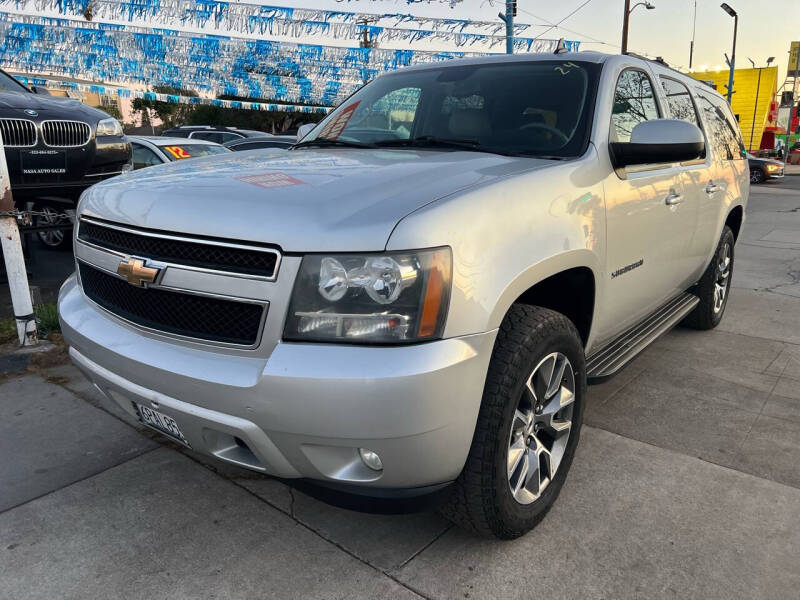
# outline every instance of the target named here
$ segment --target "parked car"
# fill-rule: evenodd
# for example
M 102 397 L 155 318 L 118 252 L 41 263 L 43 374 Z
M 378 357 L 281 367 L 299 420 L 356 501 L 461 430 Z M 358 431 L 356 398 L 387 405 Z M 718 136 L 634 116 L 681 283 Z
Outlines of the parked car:
M 232 140 L 223 145 L 233 151 L 240 151 L 267 148 L 277 148 L 288 149 L 297 142 L 297 136 L 271 136 Z
M 766 158 L 758 158 L 749 153 L 747 154 L 750 176 L 750 182 L 753 184 L 760 184 L 770 179 L 779 178 L 784 178 L 784 163 L 780 161 Z
M 175 137 L 180 137 L 205 140 L 221 144 L 231 141 L 240 139 L 266 136 L 271 135 L 264 132 L 253 130 L 240 129 L 231 127 L 215 126 L 202 126 L 181 126 L 169 129 L 162 132 L 162 136 Z
M 15 202 L 21 209 L 33 202 L 33 208 L 44 215 L 36 216 L 34 224 L 39 227 L 61 223 L 58 213 L 63 214 L 65 208 L 73 208 L 81 192 L 94 183 L 121 173 L 129 167 L 131 150 L 118 121 L 102 111 L 70 99 L 51 97 L 45 88 L 29 89 L 0 69 L 0 128 Z M 57 248 L 70 243 L 69 237 L 59 230 L 40 231 L 39 237 L 47 247 Z
M 750 184 L 740 131 L 725 99 L 709 87 L 661 64 L 633 57 L 583 52 L 482 57 L 416 66 L 376 78 L 343 103 L 290 151 L 257 157 L 247 153 L 174 164 L 93 187 L 82 197 L 75 249 L 79 271 L 60 289 L 59 310 L 72 361 L 125 411 L 174 440 L 223 461 L 284 478 L 306 478 L 360 494 L 384 496 L 442 493 L 442 513 L 471 531 L 503 538 L 520 536 L 538 523 L 560 492 L 578 446 L 588 383 L 608 379 L 659 336 L 679 322 L 700 330 L 716 327 L 725 311 Z
M 128 138 L 132 146 L 133 160 L 133 168 L 137 169 L 185 159 L 226 153 L 230 151 L 218 143 L 197 139 L 189 141 L 185 138 L 173 138 L 157 136 L 129 136 Z

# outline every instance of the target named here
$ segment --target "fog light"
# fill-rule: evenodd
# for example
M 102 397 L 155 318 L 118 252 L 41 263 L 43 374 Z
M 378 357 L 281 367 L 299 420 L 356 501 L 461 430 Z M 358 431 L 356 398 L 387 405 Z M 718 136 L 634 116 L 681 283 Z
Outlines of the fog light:
M 382 471 L 383 469 L 382 461 L 381 460 L 377 453 L 365 448 L 359 448 L 359 453 L 362 460 L 366 466 L 375 471 Z

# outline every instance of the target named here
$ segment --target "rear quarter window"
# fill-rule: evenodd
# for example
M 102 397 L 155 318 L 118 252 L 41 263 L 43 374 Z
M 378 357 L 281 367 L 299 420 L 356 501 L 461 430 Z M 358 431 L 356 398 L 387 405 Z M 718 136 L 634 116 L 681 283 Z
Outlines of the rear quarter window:
M 697 94 L 698 104 L 705 121 L 708 138 L 715 151 L 728 160 L 744 160 L 745 148 L 738 125 L 731 112 L 725 100 L 699 90 Z

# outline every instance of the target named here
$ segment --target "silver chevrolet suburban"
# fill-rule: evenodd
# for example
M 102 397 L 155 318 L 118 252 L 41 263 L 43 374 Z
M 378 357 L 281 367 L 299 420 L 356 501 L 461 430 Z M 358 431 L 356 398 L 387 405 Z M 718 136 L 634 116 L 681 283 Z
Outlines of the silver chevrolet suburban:
M 60 289 L 59 312 L 72 360 L 102 392 L 143 423 L 196 451 L 280 478 L 307 478 L 356 493 L 379 496 L 440 494 L 443 514 L 477 533 L 511 539 L 533 528 L 556 499 L 575 455 L 589 383 L 612 376 L 652 341 L 677 323 L 708 330 L 721 321 L 730 289 L 735 244 L 744 220 L 749 181 L 741 134 L 729 106 L 716 91 L 655 61 L 590 53 L 486 57 L 413 67 L 379 77 L 344 102 L 289 151 L 257 150 L 164 165 L 114 178 L 88 189 L 80 201 L 74 244 L 77 272 Z

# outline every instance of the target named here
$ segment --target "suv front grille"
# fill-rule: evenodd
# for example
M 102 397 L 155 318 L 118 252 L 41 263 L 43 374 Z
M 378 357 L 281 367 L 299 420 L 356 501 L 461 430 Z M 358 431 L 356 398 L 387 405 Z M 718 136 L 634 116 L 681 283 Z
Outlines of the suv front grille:
M 91 128 L 87 123 L 78 121 L 56 120 L 42 121 L 41 127 L 43 139 L 46 145 L 53 147 L 76 147 L 85 145 L 89 141 L 91 134 Z
M 4 118 L 0 120 L 0 131 L 4 146 L 11 147 L 31 147 L 36 145 L 37 141 L 36 127 L 34 122 L 26 119 Z
M 109 226 L 93 221 L 82 219 L 80 223 L 78 238 L 87 243 L 124 254 L 143 257 L 151 260 L 217 271 L 271 278 L 275 276 L 279 254 L 275 249 L 250 246 L 244 247 L 240 245 L 201 239 L 187 239 L 154 232 L 141 232 L 131 229 Z
M 257 342 L 266 309 L 265 305 L 195 295 L 152 288 L 142 288 L 131 285 L 123 280 L 80 262 L 79 267 L 82 287 L 87 297 L 108 311 L 139 326 L 172 334 L 200 340 L 253 347 Z

